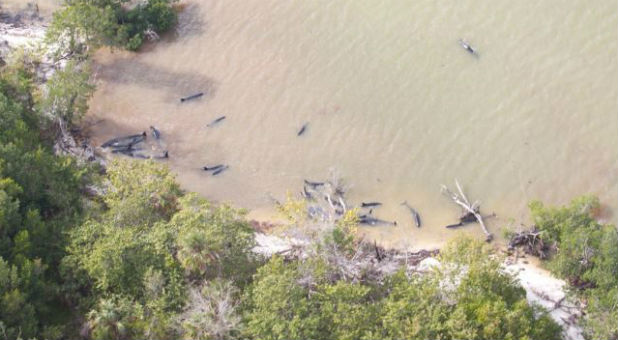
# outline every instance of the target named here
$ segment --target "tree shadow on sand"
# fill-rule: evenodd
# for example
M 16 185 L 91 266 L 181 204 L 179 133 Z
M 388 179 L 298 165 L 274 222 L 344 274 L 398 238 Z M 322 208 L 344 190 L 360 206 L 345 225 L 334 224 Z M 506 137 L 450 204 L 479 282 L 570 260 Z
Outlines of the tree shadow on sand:
M 200 14 L 201 12 L 199 9 L 201 5 L 197 4 L 187 4 L 182 7 L 180 12 L 178 15 L 178 24 L 169 37 L 173 39 L 172 41 L 180 37 L 189 37 L 203 35 L 208 29 L 208 24 Z
M 97 65 L 97 77 L 109 83 L 126 84 L 136 84 L 156 90 L 159 90 L 165 93 L 165 98 L 172 100 L 179 100 L 179 98 L 200 92 L 204 92 L 204 98 L 209 99 L 214 97 L 217 87 L 217 82 L 212 78 L 195 73 L 171 72 L 159 67 L 152 66 L 140 61 L 135 58 L 124 58 L 120 59 L 116 59 L 110 64 Z

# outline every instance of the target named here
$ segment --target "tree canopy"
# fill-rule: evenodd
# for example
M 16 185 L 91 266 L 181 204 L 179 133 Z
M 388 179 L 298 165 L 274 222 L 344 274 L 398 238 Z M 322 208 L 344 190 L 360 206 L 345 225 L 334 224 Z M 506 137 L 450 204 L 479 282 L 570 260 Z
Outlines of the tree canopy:
M 324 271 L 324 263 L 286 263 L 280 258 L 275 257 L 259 269 L 248 295 L 248 309 L 245 334 L 249 337 L 259 339 L 422 339 L 561 339 L 561 328 L 552 321 L 546 312 L 527 303 L 525 293 L 512 276 L 500 270 L 501 262 L 490 249 L 478 241 L 463 238 L 456 240 L 447 246 L 440 257 L 440 269 L 426 274 L 409 277 L 402 272 L 391 277 L 383 285 L 376 282 L 357 283 L 341 281 L 330 282 L 320 272 Z
M 132 5 L 129 0 L 73 0 L 67 2 L 63 8 L 55 13 L 52 23 L 47 33 L 47 40 L 58 45 L 58 50 L 64 53 L 71 53 L 82 50 L 86 47 L 96 48 L 102 46 L 108 46 L 124 48 L 130 50 L 137 50 L 145 40 L 148 34 L 159 34 L 169 30 L 176 23 L 177 15 L 171 5 L 175 0 L 149 0 Z
M 572 285 L 572 292 L 575 297 L 583 300 L 588 305 L 584 323 L 587 336 L 596 339 L 618 339 L 618 308 L 618 249 L 618 231 L 614 225 L 602 225 L 593 217 L 600 209 L 598 198 L 590 196 L 583 196 L 572 201 L 567 207 L 545 207 L 541 202 L 535 201 L 530 204 L 533 222 L 541 232 L 541 236 L 548 244 L 553 243 L 556 250 L 547 263 L 549 269 L 559 277 L 565 278 Z

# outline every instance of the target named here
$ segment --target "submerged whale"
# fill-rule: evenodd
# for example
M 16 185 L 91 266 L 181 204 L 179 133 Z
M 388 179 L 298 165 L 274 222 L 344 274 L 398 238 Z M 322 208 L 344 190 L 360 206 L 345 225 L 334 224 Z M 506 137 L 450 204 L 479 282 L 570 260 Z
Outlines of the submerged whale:
M 153 126 L 150 126 L 152 136 L 156 139 L 160 139 L 161 134 L 160 131 Z
M 101 147 L 105 148 L 110 147 L 117 148 L 126 147 L 130 148 L 131 146 L 139 143 L 145 140 L 147 135 L 145 131 L 141 134 L 138 134 L 111 139 L 102 144 Z
M 460 45 L 461 46 L 468 52 L 476 57 L 478 57 L 479 56 L 476 50 L 463 40 L 461 39 L 458 40 L 458 41 Z
M 303 190 L 302 194 L 305 198 L 310 200 L 313 199 L 313 195 L 309 192 L 308 192 L 306 184 L 304 187 L 303 185 Z
M 211 122 L 212 123 L 207 124 L 207 127 L 211 127 L 215 125 L 220 122 L 226 118 L 226 116 L 222 116 L 218 118 Z
M 297 136 L 301 136 L 306 130 L 309 124 L 310 123 L 305 123 L 298 132 L 297 135 Z
M 226 165 L 222 167 L 217 169 L 218 170 L 216 170 L 211 174 L 214 176 L 218 175 L 229 168 L 230 167 Z
M 421 226 L 421 221 L 419 213 L 405 201 L 400 204 L 404 206 L 411 212 L 411 213 L 414 219 L 416 225 L 419 229 Z
M 219 169 L 224 167 L 224 165 L 223 164 L 219 164 L 214 166 L 208 167 L 210 166 L 204 166 L 203 169 L 205 171 L 215 171 Z
M 309 181 L 305 179 L 304 182 L 304 183 L 312 188 L 316 188 L 316 187 L 325 185 L 325 183 L 323 182 L 315 182 Z
M 362 216 L 359 220 L 359 224 L 370 225 L 370 226 L 387 225 L 396 226 L 398 222 L 394 221 L 392 222 L 379 219 L 368 216 Z
M 204 93 L 202 92 L 185 97 L 183 97 L 179 100 L 182 102 L 183 102 L 194 99 L 198 98 L 204 95 Z

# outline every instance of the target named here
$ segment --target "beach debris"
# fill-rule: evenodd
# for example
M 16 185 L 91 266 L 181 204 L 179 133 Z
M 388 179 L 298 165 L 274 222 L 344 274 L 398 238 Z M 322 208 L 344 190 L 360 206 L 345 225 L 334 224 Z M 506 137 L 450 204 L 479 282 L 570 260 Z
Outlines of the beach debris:
M 552 247 L 544 242 L 541 236 L 542 232 L 538 230 L 536 226 L 534 226 L 528 229 L 518 232 L 512 235 L 509 240 L 508 249 L 511 250 L 515 249 L 517 247 L 522 247 L 525 253 L 530 255 L 537 256 L 542 259 L 546 259 L 549 255 L 549 253 L 552 249 Z
M 194 99 L 198 98 L 203 96 L 205 94 L 202 92 L 201 92 L 185 97 L 183 97 L 179 100 L 182 102 L 183 102 Z
M 464 211 L 460 219 L 459 224 L 447 226 L 447 228 L 452 228 L 460 226 L 466 223 L 474 222 L 472 221 L 476 220 L 481 226 L 482 230 L 486 236 L 486 241 L 489 242 L 493 239 L 493 235 L 489 232 L 483 220 L 483 218 L 479 212 L 480 203 L 477 201 L 471 204 L 465 195 L 458 181 L 455 179 L 455 183 L 458 190 L 458 194 L 451 191 L 444 185 L 442 185 L 442 193 L 447 196 L 451 198 L 455 203 L 462 207 Z
M 380 206 L 383 204 L 380 202 L 367 202 L 369 203 L 362 202 L 361 205 L 362 208 L 373 207 Z

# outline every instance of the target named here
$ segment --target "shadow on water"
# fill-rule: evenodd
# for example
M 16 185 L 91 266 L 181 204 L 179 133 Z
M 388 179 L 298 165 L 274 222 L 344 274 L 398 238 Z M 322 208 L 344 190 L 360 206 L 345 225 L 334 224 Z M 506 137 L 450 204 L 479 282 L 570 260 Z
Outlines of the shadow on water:
M 160 40 L 153 44 L 153 43 L 148 42 L 140 48 L 140 52 L 148 52 L 154 50 L 155 46 L 160 42 L 169 43 L 174 43 L 180 41 L 180 40 L 204 35 L 208 30 L 209 26 L 208 22 L 204 20 L 204 18 L 200 16 L 200 4 L 180 4 L 175 6 L 178 12 L 178 24 L 171 30 L 160 35 Z
M 178 24 L 175 29 L 173 34 L 170 34 L 167 38 L 173 39 L 169 41 L 174 41 L 180 37 L 184 38 L 203 35 L 209 28 L 208 22 L 206 22 L 201 14 L 200 5 L 195 3 L 182 6 L 178 15 Z
M 97 76 L 106 82 L 120 84 L 135 84 L 156 90 L 165 91 L 165 99 L 177 99 L 200 92 L 204 92 L 204 98 L 208 99 L 214 97 L 218 84 L 214 79 L 197 73 L 170 72 L 162 68 L 149 65 L 134 58 L 119 58 L 114 60 L 113 64 L 99 64 L 97 70 Z

